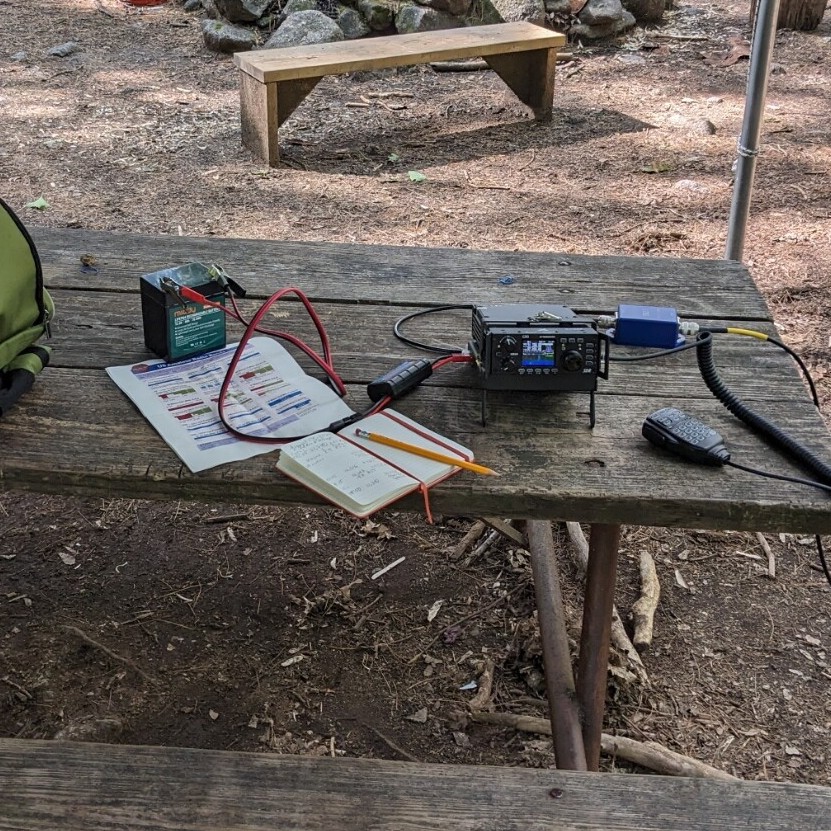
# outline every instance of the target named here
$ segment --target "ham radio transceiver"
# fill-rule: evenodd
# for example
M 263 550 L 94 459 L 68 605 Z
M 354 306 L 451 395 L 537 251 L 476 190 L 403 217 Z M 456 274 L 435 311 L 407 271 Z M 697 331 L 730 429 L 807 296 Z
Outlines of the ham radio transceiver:
M 469 348 L 477 369 L 483 394 L 483 422 L 484 418 L 484 398 L 486 390 L 558 392 L 587 392 L 590 396 L 590 423 L 593 428 L 595 421 L 595 394 L 598 378 L 608 378 L 608 338 L 598 330 L 596 320 L 579 316 L 572 309 L 557 305 L 525 303 L 474 307 Z

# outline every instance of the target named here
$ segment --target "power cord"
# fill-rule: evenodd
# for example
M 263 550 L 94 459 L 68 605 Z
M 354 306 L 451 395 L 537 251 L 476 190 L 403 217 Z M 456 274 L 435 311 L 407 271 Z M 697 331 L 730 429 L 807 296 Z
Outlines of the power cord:
M 474 304 L 450 304 L 428 308 L 411 313 L 400 318 L 394 323 L 393 332 L 396 338 L 407 345 L 426 351 L 439 353 L 443 355 L 460 354 L 464 352 L 462 348 L 426 343 L 407 337 L 402 333 L 401 328 L 408 321 L 420 317 L 441 312 L 457 310 L 474 310 Z

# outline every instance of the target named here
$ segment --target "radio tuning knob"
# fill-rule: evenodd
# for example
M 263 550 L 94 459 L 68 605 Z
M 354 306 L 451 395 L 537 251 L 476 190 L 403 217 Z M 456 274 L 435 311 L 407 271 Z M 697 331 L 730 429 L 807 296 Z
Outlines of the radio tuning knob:
M 506 336 L 501 338 L 497 346 L 497 351 L 501 354 L 505 354 L 516 353 L 518 344 L 515 337 L 511 336 Z
M 565 370 L 572 372 L 582 369 L 584 362 L 582 354 L 577 351 L 568 351 L 563 358 L 563 363 Z

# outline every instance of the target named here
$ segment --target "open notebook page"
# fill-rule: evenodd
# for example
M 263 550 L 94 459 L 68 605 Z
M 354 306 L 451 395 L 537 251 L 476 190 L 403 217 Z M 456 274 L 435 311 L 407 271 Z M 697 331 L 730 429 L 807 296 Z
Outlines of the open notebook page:
M 416 489 L 419 483 L 415 479 L 332 433 L 321 432 L 290 443 L 281 449 L 277 468 L 356 516 L 364 516 Z
M 455 442 L 392 410 L 386 410 L 361 420 L 339 431 L 340 435 L 370 452 L 385 459 L 419 481 L 429 486 L 441 480 L 457 469 L 452 465 L 428 459 L 357 436 L 354 430 L 359 429 L 373 432 L 417 446 L 436 451 L 449 456 L 457 456 L 461 459 L 471 460 L 475 457 L 471 450 Z

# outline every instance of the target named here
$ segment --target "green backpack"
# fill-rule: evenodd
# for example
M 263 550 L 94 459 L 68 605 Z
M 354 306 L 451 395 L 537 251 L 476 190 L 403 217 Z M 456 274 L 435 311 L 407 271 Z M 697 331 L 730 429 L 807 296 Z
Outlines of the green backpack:
M 7 204 L 0 198 L 0 417 L 5 414 L 32 385 L 36 376 L 49 361 L 50 348 L 37 346 L 36 342 L 46 333 L 54 311 L 53 300 L 44 288 L 41 265 L 34 243 L 24 225 Z

